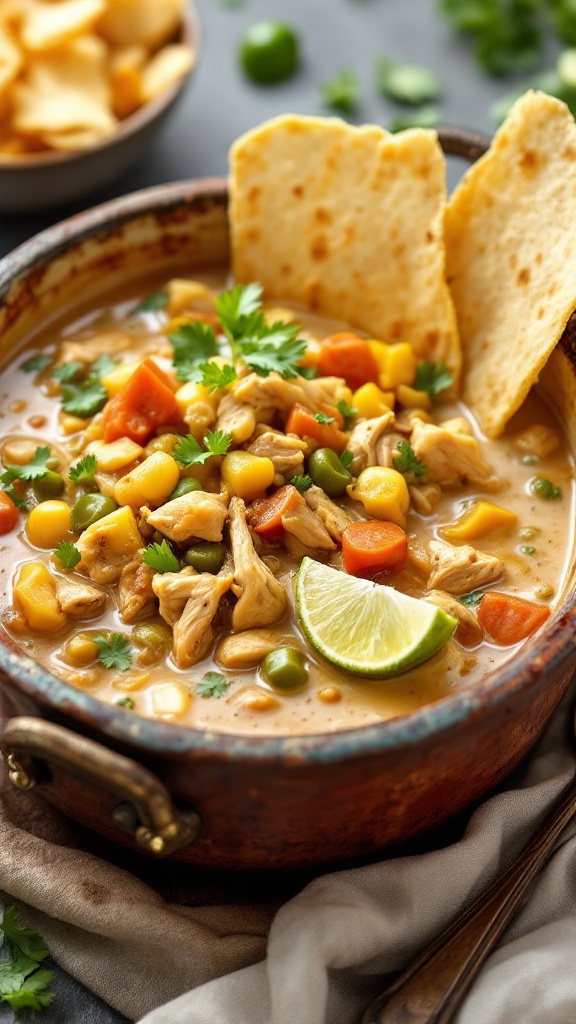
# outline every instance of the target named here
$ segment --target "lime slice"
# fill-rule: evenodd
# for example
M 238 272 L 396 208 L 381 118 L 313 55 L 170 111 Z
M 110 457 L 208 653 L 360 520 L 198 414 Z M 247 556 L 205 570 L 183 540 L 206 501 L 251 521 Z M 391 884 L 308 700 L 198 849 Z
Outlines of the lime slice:
M 385 677 L 404 672 L 430 659 L 447 643 L 457 627 L 457 621 L 439 608 L 425 601 L 410 597 L 392 588 L 354 577 L 306 557 L 302 561 L 297 579 L 296 598 L 297 609 L 304 632 L 315 649 L 332 663 L 357 675 Z

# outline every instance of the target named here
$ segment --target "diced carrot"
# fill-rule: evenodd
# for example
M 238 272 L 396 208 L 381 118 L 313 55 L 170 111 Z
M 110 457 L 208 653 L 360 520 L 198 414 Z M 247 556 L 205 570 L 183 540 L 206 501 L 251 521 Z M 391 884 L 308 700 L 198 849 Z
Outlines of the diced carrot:
M 328 447 L 340 454 L 347 446 L 347 436 L 338 425 L 337 417 L 333 415 L 339 411 L 327 406 L 323 407 L 330 411 L 324 414 L 333 418 L 333 422 L 327 423 L 320 422 L 312 412 L 301 404 L 296 403 L 290 413 L 285 427 L 286 433 L 292 433 L 303 438 L 308 437 L 320 447 Z
M 318 367 L 321 375 L 343 377 L 350 388 L 354 391 L 365 383 L 378 381 L 380 372 L 377 360 L 368 342 L 349 332 L 342 332 L 325 339 L 320 348 Z
M 337 426 L 341 429 L 343 429 L 345 424 L 345 420 L 343 415 L 337 407 L 324 403 L 320 405 L 320 410 L 327 415 L 335 420 Z
M 407 555 L 407 535 L 403 529 L 391 522 L 373 521 L 356 521 L 345 527 L 342 536 L 342 551 L 345 571 L 351 575 L 360 576 L 373 575 L 380 571 L 397 572 L 403 568 Z
M 478 621 L 492 640 L 499 646 L 508 646 L 519 643 L 537 630 L 550 617 L 550 610 L 545 606 L 508 594 L 491 590 L 484 594 L 478 609 Z
M 282 517 L 287 514 L 303 501 L 299 491 L 292 485 L 288 484 L 281 487 L 268 497 L 255 499 L 247 508 L 246 517 L 248 523 L 255 533 L 268 539 L 274 539 L 282 535 L 283 531 Z
M 180 418 L 175 397 L 169 378 L 152 359 L 146 359 L 135 371 L 127 382 L 105 406 L 103 412 L 103 439 L 107 443 L 125 436 L 140 444 L 146 444 L 157 427 L 179 422 Z
M 16 526 L 18 519 L 18 508 L 8 494 L 0 490 L 0 536 L 10 532 Z

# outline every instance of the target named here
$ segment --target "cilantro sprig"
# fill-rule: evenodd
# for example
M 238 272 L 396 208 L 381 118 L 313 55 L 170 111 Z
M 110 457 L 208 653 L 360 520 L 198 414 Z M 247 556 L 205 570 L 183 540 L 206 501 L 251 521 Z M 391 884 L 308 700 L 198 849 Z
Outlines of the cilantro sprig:
M 109 354 L 105 353 L 90 364 L 79 361 L 72 361 L 54 368 L 51 372 L 52 377 L 61 385 L 62 393 L 62 408 L 64 412 L 83 419 L 90 418 L 100 411 L 108 400 L 108 393 L 101 383 L 101 378 L 117 365 L 115 361 Z
M 345 429 L 349 429 L 352 421 L 357 417 L 358 410 L 343 399 L 338 401 L 336 407 L 343 417 L 345 422 Z
M 81 554 L 76 545 L 71 542 L 66 541 L 62 541 L 58 547 L 54 549 L 54 554 L 58 559 L 64 569 L 69 570 L 73 569 L 81 560 Z
M 50 954 L 43 937 L 31 929 L 18 924 L 16 906 L 12 905 L 5 910 L 0 924 L 0 928 L 9 951 L 9 959 L 0 964 L 0 999 L 9 1004 L 14 1011 L 26 1008 L 40 1010 L 49 1005 L 55 997 L 49 987 L 53 977 L 54 971 L 38 968 L 42 961 Z
M 232 683 L 219 673 L 211 671 L 205 674 L 195 688 L 195 693 L 199 696 L 205 698 L 215 697 L 219 699 L 227 690 Z
M 51 457 L 49 446 L 37 447 L 32 461 L 24 465 L 18 465 L 6 464 L 4 471 L 0 476 L 0 480 L 6 493 L 23 512 L 29 508 L 26 503 L 18 492 L 15 486 L 18 482 L 29 483 L 34 483 L 42 479 L 49 471 L 48 463 Z
M 426 465 L 418 459 L 410 443 L 406 440 L 400 440 L 397 445 L 398 454 L 393 455 L 394 468 L 402 473 L 412 472 L 416 477 L 424 476 L 427 471 Z
M 310 475 L 306 474 L 302 475 L 296 475 L 290 478 L 289 483 L 293 485 L 301 493 L 307 490 L 313 485 L 313 481 Z
M 173 457 L 181 466 L 186 467 L 195 464 L 204 464 L 211 456 L 226 454 L 232 442 L 232 435 L 220 430 L 207 433 L 203 439 L 204 450 L 191 434 L 181 438 L 175 446 L 172 453 Z
M 95 473 L 97 469 L 97 457 L 93 454 L 87 454 L 77 463 L 69 468 L 69 479 L 74 482 L 93 482 Z
M 484 591 L 480 590 L 476 590 L 471 592 L 470 592 L 463 595 L 458 599 L 460 603 L 467 607 L 475 608 L 479 605 L 484 595 Z
M 335 418 L 326 414 L 322 412 L 315 412 L 314 417 L 319 424 L 329 425 L 335 422 Z
M 218 353 L 218 346 L 215 332 L 213 327 L 198 321 L 194 321 L 180 326 L 168 336 L 173 349 L 173 360 L 177 378 L 184 381 L 199 380 L 201 376 L 200 364 L 205 363 Z
M 52 363 L 53 359 L 51 356 L 36 355 L 29 358 L 20 365 L 20 369 L 28 373 L 40 373 L 48 367 Z
M 297 367 L 306 349 L 306 342 L 298 337 L 301 325 L 279 321 L 268 325 L 261 310 L 262 300 L 262 286 L 256 282 L 245 286 L 237 285 L 229 291 L 219 292 L 215 305 L 216 313 L 230 347 L 233 363 L 240 359 L 260 376 L 268 376 L 272 371 L 287 379 L 296 377 L 299 373 Z
M 208 362 L 200 363 L 199 368 L 202 374 L 200 381 L 202 385 L 209 388 L 211 392 L 226 388 L 230 384 L 237 379 L 237 374 L 235 370 L 232 366 L 225 364 L 221 367 L 215 362 Z
M 143 562 L 155 571 L 159 573 L 172 572 L 178 572 L 180 568 L 180 562 L 165 538 L 159 543 L 152 543 L 147 546 L 143 558 Z
M 115 669 L 119 671 L 126 671 L 131 667 L 132 661 L 132 648 L 128 640 L 121 634 L 115 633 L 111 633 L 106 636 L 94 637 L 94 641 L 99 649 L 98 659 L 105 668 L 110 669 Z
M 417 370 L 416 377 L 414 385 L 415 389 L 427 392 L 430 396 L 435 396 L 451 387 L 455 380 L 444 361 L 436 363 L 429 360 L 425 360 L 418 365 Z
M 352 114 L 357 110 L 360 100 L 360 87 L 357 75 L 351 69 L 344 69 L 325 81 L 320 87 L 321 97 L 326 106 L 344 113 Z

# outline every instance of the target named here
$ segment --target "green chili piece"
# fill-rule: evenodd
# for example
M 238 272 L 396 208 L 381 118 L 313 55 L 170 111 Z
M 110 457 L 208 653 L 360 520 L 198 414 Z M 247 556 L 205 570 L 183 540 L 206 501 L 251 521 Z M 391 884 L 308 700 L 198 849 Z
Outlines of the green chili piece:
M 132 641 L 140 650 L 137 659 L 139 664 L 148 666 L 157 663 L 168 653 L 171 645 L 171 636 L 166 627 L 158 623 L 142 623 L 133 628 L 131 636 Z
M 35 495 L 39 501 L 57 497 L 64 491 L 64 481 L 62 476 L 58 473 L 48 470 L 43 476 L 34 483 L 33 488 Z
M 308 680 L 308 671 L 304 657 L 301 652 L 294 648 L 284 647 L 270 652 L 262 661 L 260 669 L 263 678 L 273 689 L 283 692 L 288 692 L 301 689 Z
M 352 476 L 348 469 L 344 466 L 336 453 L 331 448 L 322 448 L 315 451 L 308 460 L 308 473 L 315 485 L 319 487 L 330 497 L 337 497 L 343 493 L 352 480 Z
M 175 488 L 166 500 L 166 501 L 170 501 L 195 491 L 202 490 L 201 484 L 195 479 L 191 477 L 182 477 L 179 481 Z
M 184 561 L 198 572 L 208 572 L 216 575 L 222 567 L 226 556 L 227 550 L 224 544 L 216 542 L 209 542 L 205 541 L 192 546 L 188 548 L 184 556 Z
M 74 531 L 78 532 L 82 532 L 105 516 L 115 511 L 119 506 L 113 498 L 107 497 L 99 493 L 92 493 L 83 495 L 77 499 L 71 510 L 71 520 Z

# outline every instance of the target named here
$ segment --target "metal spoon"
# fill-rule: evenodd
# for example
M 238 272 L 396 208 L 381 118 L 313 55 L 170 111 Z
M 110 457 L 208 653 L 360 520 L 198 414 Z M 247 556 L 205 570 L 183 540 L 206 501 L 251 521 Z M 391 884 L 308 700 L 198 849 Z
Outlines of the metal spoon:
M 372 1002 L 363 1016 L 361 1024 L 449 1024 L 484 962 L 508 924 L 531 884 L 557 849 L 573 832 L 576 813 L 576 775 L 563 792 L 542 824 L 525 846 L 509 869 L 458 919 L 446 930 L 384 991 Z

